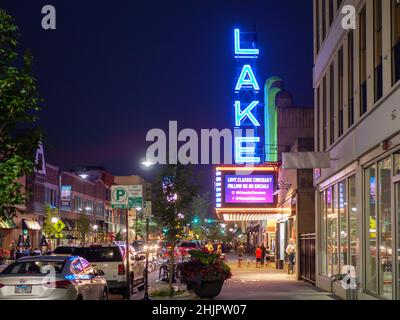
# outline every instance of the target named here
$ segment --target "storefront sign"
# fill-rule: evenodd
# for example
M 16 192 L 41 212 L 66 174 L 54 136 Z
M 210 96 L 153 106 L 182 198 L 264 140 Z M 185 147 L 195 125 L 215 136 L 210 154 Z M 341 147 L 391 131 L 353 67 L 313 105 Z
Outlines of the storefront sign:
M 239 129 L 240 135 L 235 137 L 234 147 L 235 163 L 239 164 L 248 163 L 257 164 L 262 161 L 260 151 L 260 147 L 262 142 L 258 130 L 262 125 L 262 118 L 259 111 L 262 106 L 258 97 L 260 91 L 260 87 L 255 74 L 255 64 L 258 58 L 259 50 L 257 47 L 256 33 L 241 33 L 239 29 L 234 29 L 234 37 L 235 49 L 234 47 L 235 58 L 239 66 L 238 71 L 238 78 L 235 88 L 234 117 L 235 121 L 234 125 L 235 129 Z M 248 130 L 252 130 L 252 134 L 248 135 Z
M 61 205 L 60 203 L 61 210 L 68 211 L 72 210 L 71 209 L 71 197 L 72 187 L 70 186 L 65 185 L 61 187 Z

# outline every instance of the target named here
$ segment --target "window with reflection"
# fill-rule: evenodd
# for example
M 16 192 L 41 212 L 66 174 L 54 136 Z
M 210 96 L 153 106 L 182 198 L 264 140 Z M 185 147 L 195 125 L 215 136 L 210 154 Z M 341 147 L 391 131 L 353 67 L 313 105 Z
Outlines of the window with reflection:
M 400 2 L 397 0 L 392 0 L 392 79 L 393 85 L 400 80 Z
M 333 260 L 334 244 L 334 240 L 332 237 L 333 232 L 334 228 L 333 215 L 333 206 L 332 208 L 333 200 L 332 202 L 333 191 L 332 187 L 326 190 L 326 204 L 327 226 L 327 271 L 328 269 L 327 275 L 332 277 L 333 273 Z
M 327 254 L 326 249 L 327 245 L 326 238 L 327 234 L 326 230 L 327 225 L 326 214 L 326 196 L 327 192 L 324 191 L 320 194 L 321 198 L 320 225 L 320 274 L 325 275 L 327 275 Z
M 392 158 L 388 157 L 387 159 L 380 161 L 378 165 L 379 175 L 379 215 L 378 219 L 379 233 L 379 255 L 380 275 L 379 279 L 380 287 L 380 295 L 389 299 L 392 299 L 393 273 L 392 262 L 393 258 L 392 241 L 391 203 L 391 188 L 392 166 Z
M 375 98 L 375 102 L 379 100 L 382 96 L 383 92 L 383 80 L 382 57 L 382 0 L 374 0 L 374 67 L 375 75 L 374 79 L 375 83 L 375 88 L 374 92 Z
M 347 204 L 346 181 L 341 181 L 338 186 L 339 206 L 339 224 L 340 228 L 339 229 L 340 233 L 339 234 L 340 254 L 339 258 L 340 266 L 341 271 L 343 266 L 348 265 L 348 231 L 347 210 L 348 202 Z
M 332 220 L 331 227 L 332 249 L 332 269 L 333 275 L 338 274 L 340 273 L 339 268 L 339 245 L 338 240 L 339 236 L 338 219 L 338 185 L 334 185 L 332 199 Z
M 359 54 L 360 58 L 359 63 L 360 75 L 359 73 L 360 79 L 360 116 L 367 112 L 367 37 L 366 33 L 367 29 L 366 20 L 366 9 L 364 8 L 361 12 L 359 18 L 360 37 L 359 40 Z
M 365 170 L 365 197 L 366 201 L 365 205 L 366 223 L 366 289 L 373 293 L 377 293 L 377 225 L 376 202 L 376 166 L 374 165 Z
M 359 246 L 357 232 L 357 221 L 358 215 L 361 210 L 358 210 L 356 200 L 356 180 L 354 175 L 348 179 L 349 197 L 348 209 L 349 219 L 349 228 L 350 258 L 349 265 L 350 265 L 356 268 L 357 266 L 357 259 L 359 252 Z

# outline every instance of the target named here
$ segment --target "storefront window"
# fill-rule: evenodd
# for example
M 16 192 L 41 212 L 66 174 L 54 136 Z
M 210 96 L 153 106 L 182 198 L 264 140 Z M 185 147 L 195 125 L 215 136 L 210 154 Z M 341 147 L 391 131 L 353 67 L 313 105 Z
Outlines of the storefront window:
M 327 225 L 327 274 L 329 277 L 333 275 L 332 271 L 333 251 L 333 244 L 334 240 L 332 239 L 333 221 L 332 216 L 333 218 L 333 210 L 332 206 L 333 200 L 332 202 L 333 191 L 332 187 L 326 190 L 326 203 Z
M 340 264 L 340 270 L 343 266 L 348 265 L 348 231 L 347 212 L 348 202 L 347 204 L 346 185 L 346 180 L 339 183 L 338 191 L 339 189 L 339 218 L 340 232 L 339 236 L 340 242 L 340 254 L 339 258 Z
M 355 268 L 357 267 L 357 259 L 359 251 L 359 247 L 357 233 L 357 217 L 360 210 L 358 210 L 356 202 L 356 181 L 355 176 L 351 176 L 348 181 L 349 193 L 349 202 L 348 206 L 349 220 L 349 225 L 350 255 L 350 259 L 349 264 Z
M 392 158 L 390 157 L 378 163 L 379 173 L 379 216 L 378 220 L 379 232 L 379 261 L 381 277 L 380 278 L 380 292 L 382 296 L 391 299 L 392 295 L 393 276 L 392 273 L 392 234 L 391 211 L 391 196 Z
M 339 274 L 339 244 L 338 240 L 339 236 L 338 213 L 338 185 L 335 185 L 333 191 L 332 203 L 333 202 L 332 208 L 333 206 L 332 215 L 332 227 L 331 231 L 332 241 L 332 257 L 333 275 Z
M 394 165 L 395 171 L 395 175 L 400 175 L 400 153 L 396 153 L 394 156 L 394 161 L 395 161 Z
M 321 196 L 321 205 L 320 226 L 320 271 L 321 275 L 327 275 L 327 259 L 326 244 L 327 246 L 326 239 L 327 233 L 326 226 L 327 228 L 326 211 L 326 196 L 327 192 L 325 191 L 320 194 Z
M 365 197 L 366 201 L 365 205 L 366 221 L 367 221 L 366 225 L 367 230 L 366 237 L 366 289 L 376 294 L 377 290 L 377 240 L 376 236 L 377 228 L 376 203 L 376 166 L 374 165 L 366 170 L 365 175 Z

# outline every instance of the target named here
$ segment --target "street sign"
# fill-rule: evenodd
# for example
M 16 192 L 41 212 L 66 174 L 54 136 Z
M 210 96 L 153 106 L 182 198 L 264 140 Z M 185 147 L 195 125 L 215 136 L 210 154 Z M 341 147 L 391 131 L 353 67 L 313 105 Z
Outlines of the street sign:
M 151 219 L 153 217 L 152 214 L 152 205 L 151 201 L 145 201 L 144 203 L 143 218 L 146 219 Z
M 55 238 L 63 238 L 63 234 L 61 233 L 56 233 L 55 236 Z
M 61 220 L 58 220 L 53 226 L 57 232 L 57 233 L 61 233 L 66 226 Z
M 127 209 L 138 208 L 143 206 L 143 189 L 142 185 L 120 185 L 116 186 L 112 186 L 111 193 L 111 204 L 112 208 Z

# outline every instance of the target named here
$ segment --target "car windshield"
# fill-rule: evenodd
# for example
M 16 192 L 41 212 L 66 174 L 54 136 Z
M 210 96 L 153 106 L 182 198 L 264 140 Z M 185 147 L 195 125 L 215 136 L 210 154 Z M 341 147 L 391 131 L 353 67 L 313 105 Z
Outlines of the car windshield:
M 73 254 L 81 257 L 85 259 L 90 262 L 116 262 L 122 260 L 121 253 L 118 247 L 97 247 L 91 248 L 78 247 L 74 249 Z
M 19 274 L 40 275 L 44 275 L 54 270 L 57 275 L 61 273 L 64 267 L 65 261 L 21 261 L 13 263 L 4 269 L 0 274 Z
M 72 254 L 72 253 L 74 249 L 73 247 L 57 247 L 54 251 L 55 254 L 68 254 L 68 255 Z

